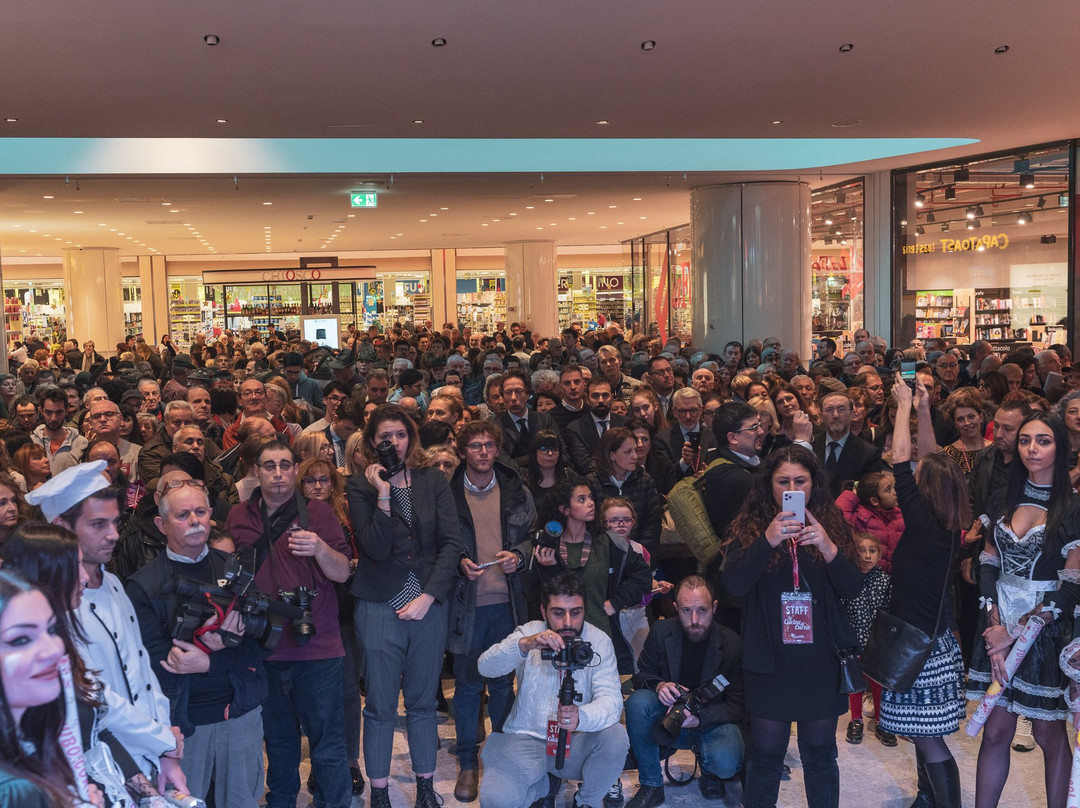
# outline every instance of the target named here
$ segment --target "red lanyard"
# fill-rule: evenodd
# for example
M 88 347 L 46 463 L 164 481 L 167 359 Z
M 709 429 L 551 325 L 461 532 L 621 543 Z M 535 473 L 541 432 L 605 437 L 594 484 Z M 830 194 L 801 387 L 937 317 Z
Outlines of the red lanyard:
M 795 542 L 789 539 L 789 549 L 793 566 L 793 575 L 795 591 L 799 591 L 800 581 L 798 556 L 797 555 L 797 548 Z

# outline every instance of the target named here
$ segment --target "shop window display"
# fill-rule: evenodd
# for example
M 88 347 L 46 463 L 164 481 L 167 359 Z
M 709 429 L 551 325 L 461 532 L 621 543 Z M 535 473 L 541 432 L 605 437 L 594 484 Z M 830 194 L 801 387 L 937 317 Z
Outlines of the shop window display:
M 858 179 L 811 191 L 811 234 L 812 332 L 815 337 L 832 337 L 842 349 L 849 346 L 853 332 L 864 326 L 864 269 L 863 265 L 864 223 L 864 179 Z
M 894 174 L 895 256 L 899 293 L 894 300 L 901 344 L 917 339 L 941 338 L 950 344 L 968 344 L 974 340 L 987 340 L 1000 355 L 1028 345 L 1037 350 L 1053 343 L 1067 343 L 1068 306 L 1069 150 L 1065 144 L 1030 148 L 1018 153 L 991 155 Z
M 35 332 L 42 340 L 60 345 L 66 338 L 65 292 L 62 280 L 35 281 L 10 282 L 4 288 L 5 325 L 9 352 L 13 347 L 15 341 L 23 341 Z

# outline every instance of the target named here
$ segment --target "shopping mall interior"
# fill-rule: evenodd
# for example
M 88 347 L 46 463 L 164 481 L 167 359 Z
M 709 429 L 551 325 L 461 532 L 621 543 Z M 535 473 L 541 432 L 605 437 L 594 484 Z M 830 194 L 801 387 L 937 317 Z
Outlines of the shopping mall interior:
M 102 6 L 73 8 L 10 0 L 2 13 L 6 57 L 0 76 L 0 253 L 8 344 L 34 330 L 57 337 L 66 327 L 110 346 L 128 332 L 187 341 L 200 331 L 323 320 L 387 324 L 405 318 L 485 327 L 537 315 L 544 331 L 576 321 L 679 334 L 703 342 L 761 335 L 757 316 L 717 328 L 706 312 L 728 274 L 751 277 L 761 269 L 717 260 L 693 225 L 696 189 L 787 184 L 803 189 L 790 235 L 803 243 L 774 275 L 790 282 L 805 316 L 792 341 L 826 334 L 845 339 L 862 325 L 896 341 L 937 335 L 959 343 L 985 337 L 1003 352 L 1018 343 L 1066 341 L 1073 316 L 1075 137 L 1080 131 L 1080 107 L 1069 55 L 1080 9 L 1059 1 L 1025 9 L 994 0 L 973 9 L 927 2 L 809 4 L 786 0 L 738 9 L 680 0 L 663 5 L 554 2 L 511 9 L 478 0 L 436 7 L 411 0 L 391 4 L 202 2 L 160 7 L 120 0 Z M 752 254 L 752 237 L 742 222 L 738 236 Z M 529 304 L 554 292 L 549 310 Z

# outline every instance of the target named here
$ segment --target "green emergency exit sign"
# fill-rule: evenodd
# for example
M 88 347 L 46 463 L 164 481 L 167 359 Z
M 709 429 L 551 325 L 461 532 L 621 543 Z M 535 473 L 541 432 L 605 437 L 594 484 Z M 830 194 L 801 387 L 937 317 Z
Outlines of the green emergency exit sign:
M 351 192 L 350 199 L 352 208 L 377 208 L 377 192 L 371 191 L 366 192 Z

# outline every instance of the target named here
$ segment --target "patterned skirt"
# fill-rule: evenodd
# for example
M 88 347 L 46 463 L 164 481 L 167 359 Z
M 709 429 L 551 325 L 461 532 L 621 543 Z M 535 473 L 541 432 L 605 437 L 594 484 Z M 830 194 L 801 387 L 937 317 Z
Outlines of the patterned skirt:
M 963 692 L 964 678 L 962 656 L 956 640 L 951 632 L 945 632 L 938 637 L 925 665 L 910 689 L 905 692 L 882 690 L 879 724 L 886 731 L 907 737 L 939 737 L 956 732 L 966 714 L 966 705 Z
M 1047 624 L 1038 635 L 1009 684 L 1002 692 L 995 705 L 1005 706 L 1008 711 L 1031 719 L 1051 721 L 1067 720 L 1070 715 L 1065 699 L 1065 690 L 1069 682 L 1059 665 L 1059 655 L 1072 636 L 1073 619 L 1060 618 Z M 982 700 L 991 681 L 990 662 L 984 644 L 979 638 L 985 626 L 985 617 L 979 623 L 979 632 L 973 650 L 971 667 L 968 673 L 967 698 L 971 700 Z

